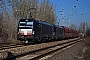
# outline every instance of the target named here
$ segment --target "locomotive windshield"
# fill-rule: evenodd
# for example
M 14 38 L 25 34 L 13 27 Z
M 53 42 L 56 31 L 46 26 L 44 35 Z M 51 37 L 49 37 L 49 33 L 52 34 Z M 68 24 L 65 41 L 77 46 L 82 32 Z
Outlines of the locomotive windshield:
M 19 22 L 19 28 L 29 28 L 33 29 L 33 22 L 30 22 L 26 21 L 28 22 Z

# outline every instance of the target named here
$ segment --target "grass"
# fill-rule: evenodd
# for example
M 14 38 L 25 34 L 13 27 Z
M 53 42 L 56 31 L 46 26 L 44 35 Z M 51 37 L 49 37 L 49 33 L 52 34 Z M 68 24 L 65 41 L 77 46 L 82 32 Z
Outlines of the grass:
M 84 57 L 86 60 L 90 60 L 90 44 L 89 47 L 85 53 Z
M 90 60 L 90 37 L 86 38 L 87 41 L 88 39 L 88 46 L 87 44 L 88 48 L 85 53 L 84 55 L 84 59 L 86 60 Z

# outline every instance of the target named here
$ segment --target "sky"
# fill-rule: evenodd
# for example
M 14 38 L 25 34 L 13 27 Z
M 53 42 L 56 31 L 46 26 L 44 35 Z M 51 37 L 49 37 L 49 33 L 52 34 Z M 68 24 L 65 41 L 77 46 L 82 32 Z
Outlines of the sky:
M 78 27 L 80 24 L 80 23 L 84 22 L 88 22 L 89 26 L 90 24 L 90 0 L 50 0 L 52 4 L 53 3 L 55 6 L 55 11 L 57 18 L 57 20 L 60 20 L 60 25 L 62 25 L 62 24 L 66 26 L 71 25 L 69 24 L 74 24 Z M 63 24 L 62 22 L 62 17 L 64 17 L 63 21 L 65 22 Z M 61 15 L 62 14 L 64 15 Z
M 90 0 L 50 0 L 50 2 L 54 4 L 56 16 L 57 16 L 57 20 L 61 20 L 58 22 L 60 22 L 60 26 L 61 25 L 69 26 L 70 24 L 74 24 L 78 27 L 80 24 L 80 23 L 84 22 L 88 22 L 89 26 L 90 24 Z M 62 17 L 64 17 L 63 22 L 62 24 Z M 64 15 L 61 15 L 62 14 Z

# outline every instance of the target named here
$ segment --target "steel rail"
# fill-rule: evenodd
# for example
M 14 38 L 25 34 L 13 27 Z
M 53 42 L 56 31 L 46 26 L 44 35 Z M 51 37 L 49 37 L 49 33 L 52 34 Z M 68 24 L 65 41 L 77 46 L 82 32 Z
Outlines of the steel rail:
M 22 54 L 15 55 L 13 56 L 7 57 L 1 60 L 6 60 L 9 59 L 7 60 L 14 59 L 15 59 L 29 54 L 43 50 L 45 50 L 49 48 L 50 48 L 61 45 L 69 43 L 75 41 L 80 40 L 78 39 L 76 40 L 70 41 L 56 45 L 43 48 L 31 51 L 22 53 Z

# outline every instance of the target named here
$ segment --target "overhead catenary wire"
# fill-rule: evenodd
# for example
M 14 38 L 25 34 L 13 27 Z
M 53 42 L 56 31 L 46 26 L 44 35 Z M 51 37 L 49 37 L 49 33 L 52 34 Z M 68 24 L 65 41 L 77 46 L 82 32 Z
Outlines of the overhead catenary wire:
M 75 16 L 80 20 L 82 19 L 79 17 L 78 16 L 76 13 L 77 11 L 78 0 L 76 0 L 74 7 L 73 5 L 74 8 L 72 10 L 72 14 L 73 16 L 73 12 L 75 12 Z M 81 8 L 84 9 L 84 7 Z M 68 4 L 67 0 L 66 1 Z M 83 15 L 82 13 L 81 15 Z M 70 5 L 69 6 L 70 8 Z M 75 7 L 75 10 L 74 9 Z M 74 11 L 73 11 L 73 10 L 74 10 Z
M 73 16 L 70 12 L 64 5 L 60 0 L 57 0 L 61 3 L 62 7 L 63 5 L 67 12 L 68 11 L 71 15 L 72 16 L 77 20 L 78 19 L 79 20 L 81 19 L 77 17 L 77 19 L 74 15 Z M 69 5 L 69 7 L 70 7 L 70 6 Z

